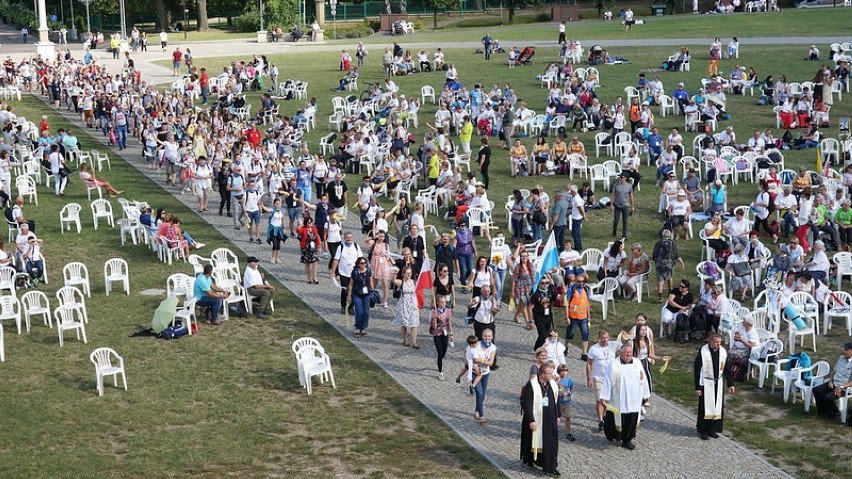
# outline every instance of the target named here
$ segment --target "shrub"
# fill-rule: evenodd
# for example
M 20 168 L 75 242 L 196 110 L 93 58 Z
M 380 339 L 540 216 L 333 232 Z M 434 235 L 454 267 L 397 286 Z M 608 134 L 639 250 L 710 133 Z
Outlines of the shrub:
M 373 32 L 377 32 L 381 30 L 381 21 L 378 19 L 365 19 L 364 22 Z
M 325 30 L 325 34 L 336 39 L 347 39 L 362 38 L 371 35 L 375 32 L 370 25 L 365 22 L 354 24 L 350 24 L 338 25 L 336 29 L 336 36 L 333 28 L 329 29 L 327 25 Z
M 535 16 L 535 21 L 538 22 L 549 22 L 551 21 L 551 17 L 550 13 L 545 12 L 541 12 Z
M 259 30 L 260 25 L 259 14 L 255 10 L 254 12 L 246 12 L 234 19 L 234 24 L 237 30 L 243 32 L 255 32 Z

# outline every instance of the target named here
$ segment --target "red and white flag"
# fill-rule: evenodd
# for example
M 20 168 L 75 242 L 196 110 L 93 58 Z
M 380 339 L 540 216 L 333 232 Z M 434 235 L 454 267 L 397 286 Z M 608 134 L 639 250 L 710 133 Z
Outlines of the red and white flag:
M 424 290 L 431 290 L 433 283 L 432 277 L 431 264 L 428 256 L 425 256 L 416 284 L 416 296 L 418 309 L 423 309 L 425 301 L 424 296 Z

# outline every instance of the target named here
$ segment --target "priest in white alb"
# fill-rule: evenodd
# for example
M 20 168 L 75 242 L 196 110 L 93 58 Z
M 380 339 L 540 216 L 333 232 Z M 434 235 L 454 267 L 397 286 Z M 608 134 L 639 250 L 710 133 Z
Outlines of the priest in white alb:
M 730 394 L 734 394 L 735 390 L 730 366 L 727 360 L 727 351 L 721 346 L 722 340 L 719 334 L 714 333 L 708 336 L 707 344 L 701 348 L 695 360 L 694 365 L 695 392 L 698 398 L 697 429 L 700 439 L 718 438 L 723 426 L 724 382 L 730 385 L 727 389 Z
M 650 398 L 650 391 L 647 378 L 640 361 L 633 358 L 633 344 L 630 340 L 621 347 L 619 360 L 610 362 L 607 368 L 601 393 L 601 402 L 606 408 L 606 414 L 604 420 L 604 432 L 609 441 L 622 440 L 622 447 L 629 450 L 636 449 L 632 441 L 635 437 L 639 422 L 643 400 Z

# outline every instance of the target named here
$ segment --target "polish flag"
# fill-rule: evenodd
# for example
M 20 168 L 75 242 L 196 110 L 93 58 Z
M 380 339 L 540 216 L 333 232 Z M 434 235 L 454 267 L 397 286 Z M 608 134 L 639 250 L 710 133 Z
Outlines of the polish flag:
M 425 301 L 424 296 L 424 291 L 432 289 L 433 282 L 432 277 L 431 264 L 428 256 L 425 256 L 416 284 L 416 296 L 418 309 L 423 309 Z

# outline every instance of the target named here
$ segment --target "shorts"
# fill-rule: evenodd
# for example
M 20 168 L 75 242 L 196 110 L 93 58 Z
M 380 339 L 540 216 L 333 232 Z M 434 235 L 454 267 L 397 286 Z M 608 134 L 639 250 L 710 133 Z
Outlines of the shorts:
M 601 400 L 601 394 L 603 390 L 604 379 L 599 377 L 593 377 L 592 379 L 596 402 Z
M 577 266 L 574 267 L 564 268 L 564 274 L 567 275 L 571 275 L 578 276 L 586 274 L 584 268 Z
M 296 222 L 301 220 L 302 214 L 302 208 L 300 207 L 296 207 L 294 208 L 288 208 L 288 218 L 290 222 Z
M 571 418 L 571 415 L 572 405 L 570 402 L 568 403 L 559 404 L 559 408 L 561 415 L 562 418 L 566 419 L 566 420 Z
M 668 281 L 672 279 L 673 273 L 673 264 L 669 264 L 669 261 L 664 264 L 657 261 L 655 267 L 657 274 L 658 281 Z
M 180 68 L 181 64 L 181 62 L 179 61 L 173 61 L 173 67 L 176 69 Z
M 250 220 L 253 225 L 259 225 L 260 223 L 261 215 L 259 210 L 255 211 L 247 211 L 246 213 Z
M 672 215 L 670 219 L 672 226 L 675 227 L 685 225 L 685 216 L 683 215 Z
M 93 115 L 93 110 L 89 109 L 87 109 L 83 111 L 83 115 L 85 119 L 89 119 L 93 118 L 94 114 Z

